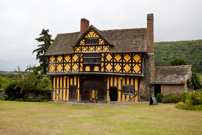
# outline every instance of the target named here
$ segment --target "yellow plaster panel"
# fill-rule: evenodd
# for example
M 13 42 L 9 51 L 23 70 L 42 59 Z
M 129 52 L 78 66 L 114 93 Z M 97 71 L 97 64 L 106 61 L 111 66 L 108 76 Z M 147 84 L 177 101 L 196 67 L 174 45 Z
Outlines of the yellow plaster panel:
M 121 56 L 118 54 L 116 54 L 115 59 L 118 63 L 121 59 Z
M 71 62 L 71 58 L 68 54 L 67 56 L 66 54 L 65 59 L 67 62 Z
M 127 77 L 127 85 L 129 85 L 129 77 Z
M 109 75 L 107 78 L 107 89 L 109 89 Z
M 86 66 L 85 69 L 85 71 L 90 71 L 90 66 Z
M 78 65 L 76 64 L 74 64 L 73 69 L 73 71 L 77 71 L 78 69 Z
M 112 67 L 110 63 L 106 66 L 106 68 L 108 71 L 109 73 L 110 71 L 112 68 Z
M 107 54 L 106 59 L 106 61 L 113 61 L 112 58 L 111 54 L 109 54 L 111 53 Z
M 94 46 L 90 46 L 89 48 L 89 52 L 94 52 L 95 48 L 94 50 L 95 47 Z
M 68 71 L 70 70 L 70 65 L 68 63 L 65 67 L 65 70 Z
M 135 72 L 136 73 L 140 73 L 139 69 L 140 71 L 140 67 L 136 64 L 133 68 L 133 69 Z
M 57 88 L 59 88 L 59 77 L 57 77 Z M 59 92 L 59 89 L 57 89 L 57 94 L 58 96 L 55 96 L 58 98 L 56 98 L 58 101 Z
M 111 85 L 109 86 L 113 86 L 113 76 L 111 76 L 111 81 L 110 79 Z
M 103 68 L 104 64 L 102 62 L 101 65 L 101 71 L 104 72 L 104 66 Z
M 79 97 L 80 91 L 78 89 L 77 101 L 78 103 L 79 101 Z
M 92 90 L 92 98 L 95 98 L 95 90 Z
M 50 62 L 54 63 L 53 62 L 55 61 L 55 57 L 53 56 L 50 57 Z
M 96 52 L 101 52 L 102 50 L 102 46 L 96 46 Z
M 60 76 L 60 88 L 62 88 L 62 76 Z M 62 100 L 62 89 L 60 89 L 60 97 Z
M 63 72 L 63 68 L 61 64 L 60 63 L 57 67 L 57 69 L 59 72 Z
M 87 52 L 87 47 L 85 47 L 87 46 L 83 47 L 82 52 Z
M 115 72 L 122 72 L 121 67 L 118 63 L 115 67 L 114 73 Z
M 53 77 L 53 90 L 55 87 L 55 78 L 57 77 Z M 53 92 L 53 100 L 55 100 L 55 92 Z
M 83 67 L 82 69 L 83 66 L 83 63 L 80 63 L 80 71 L 83 71 Z
M 63 88 L 64 86 L 63 95 L 63 101 L 65 101 L 66 89 L 65 90 L 66 86 L 66 79 L 64 75 L 63 80 Z
M 67 101 L 69 101 L 69 89 L 67 89 Z
M 51 69 L 48 71 L 53 72 L 54 72 L 55 67 L 52 65 L 51 65 L 49 69 Z
M 109 90 L 107 90 L 107 102 L 109 102 Z
M 117 86 L 117 77 L 114 77 L 114 86 Z
M 79 57 L 78 58 L 77 54 L 74 54 L 73 59 L 74 62 L 77 62 Z
M 126 54 L 124 57 L 125 62 L 130 62 L 131 60 L 130 61 L 131 58 L 129 54 Z
M 129 71 L 131 68 L 131 64 L 127 64 L 124 66 L 124 70 L 126 70 L 122 72 L 129 72 Z
M 81 52 L 81 47 L 75 47 L 75 52 Z
M 67 76 L 67 88 L 69 88 L 69 76 Z
M 133 85 L 133 78 L 131 78 L 131 85 Z
M 61 55 L 57 57 L 58 62 L 63 62 L 63 57 Z
M 133 58 L 136 62 L 141 62 L 141 57 L 140 58 L 141 54 L 138 55 L 137 53 L 134 57 L 133 55 Z M 140 61 L 139 61 L 139 60 L 140 60 Z
M 134 96 L 132 95 L 129 97 L 132 98 Z M 129 102 L 133 102 L 133 98 L 132 100 Z
M 65 101 L 65 89 L 63 89 L 63 101 Z
M 103 46 L 103 51 L 108 52 L 109 51 L 109 47 L 107 46 Z
M 100 37 L 99 41 L 99 45 L 104 45 L 104 42 Z
M 85 38 L 96 37 L 100 37 L 92 30 L 85 36 Z
M 85 45 L 85 39 L 82 39 L 79 44 L 81 45 Z
M 94 69 L 94 71 L 99 71 L 99 66 L 95 66 Z
M 138 102 L 138 96 L 135 97 L 135 102 Z M 135 95 L 137 93 L 136 91 Z
M 139 91 L 138 90 L 138 78 L 135 78 L 135 91 Z M 138 102 L 138 96 L 135 97 L 135 102 Z M 138 92 L 134 93 L 136 94 Z
M 74 85 L 78 85 L 76 83 L 77 81 L 76 76 L 74 76 Z
M 129 95 L 126 96 L 126 100 L 128 103 L 129 99 Z
M 135 78 L 135 90 L 138 91 L 138 78 Z
M 101 53 L 101 57 L 102 55 L 101 60 L 102 61 L 104 61 L 104 53 Z
M 78 88 L 80 88 L 80 84 L 79 75 L 78 77 L 78 82 L 77 80 L 78 84 Z

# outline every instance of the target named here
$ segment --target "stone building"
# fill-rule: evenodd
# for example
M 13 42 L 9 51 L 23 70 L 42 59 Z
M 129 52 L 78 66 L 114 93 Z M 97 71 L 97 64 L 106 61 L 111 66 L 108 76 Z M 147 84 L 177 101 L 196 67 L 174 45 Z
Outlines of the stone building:
M 180 66 L 171 66 L 155 67 L 154 88 L 155 88 L 154 95 L 156 95 L 156 93 L 161 93 L 165 96 L 171 94 L 176 94 L 174 95 L 181 94 L 184 92 L 188 92 L 187 83 L 188 80 L 191 81 L 192 71 L 192 65 L 184 65 Z

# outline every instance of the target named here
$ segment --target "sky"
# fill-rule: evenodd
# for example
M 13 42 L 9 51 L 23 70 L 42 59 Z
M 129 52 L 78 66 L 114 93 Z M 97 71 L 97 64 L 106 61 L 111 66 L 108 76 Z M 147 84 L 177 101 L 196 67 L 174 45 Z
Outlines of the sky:
M 178 41 L 202 39 L 202 0 L 0 0 L 0 70 L 7 71 L 13 71 L 19 66 L 22 72 L 30 65 L 32 66 L 36 65 L 37 67 L 40 63 L 36 59 L 36 53 L 32 55 L 32 52 L 40 43 L 34 39 L 39 37 L 42 29 L 49 29 L 49 34 L 51 34 L 53 39 L 58 35 L 56 34 L 76 32 L 80 31 L 80 19 L 85 18 L 89 20 L 91 24 L 100 30 L 117 29 L 140 28 L 147 28 L 146 20 L 147 14 L 152 13 L 154 14 L 154 42 L 167 41 Z

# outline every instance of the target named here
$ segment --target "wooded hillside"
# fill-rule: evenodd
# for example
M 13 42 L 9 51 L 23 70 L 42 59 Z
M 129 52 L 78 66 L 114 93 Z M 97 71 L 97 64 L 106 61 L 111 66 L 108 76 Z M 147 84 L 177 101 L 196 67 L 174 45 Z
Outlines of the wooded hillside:
M 167 66 L 171 65 L 169 63 L 172 59 L 177 58 L 181 58 L 185 60 L 188 66 L 189 65 L 193 65 L 194 72 L 201 73 L 202 73 L 202 40 L 193 40 L 191 41 L 183 41 L 165 42 L 156 42 L 154 43 L 155 61 L 155 66 Z

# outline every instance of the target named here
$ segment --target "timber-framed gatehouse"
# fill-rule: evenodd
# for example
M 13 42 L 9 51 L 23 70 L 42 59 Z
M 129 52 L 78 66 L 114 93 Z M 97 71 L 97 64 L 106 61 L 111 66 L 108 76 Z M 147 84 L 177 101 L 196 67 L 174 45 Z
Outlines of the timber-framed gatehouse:
M 99 30 L 91 24 L 89 27 L 89 21 L 86 19 L 81 19 L 81 25 L 80 32 L 62 34 L 58 34 L 46 54 L 49 59 L 48 63 L 49 65 L 47 74 L 51 76 L 52 84 L 52 101 L 64 101 L 87 102 L 135 102 L 148 100 L 153 90 L 151 83 L 153 81 L 154 69 L 154 59 L 153 36 L 153 14 L 147 14 L 147 28 L 110 30 Z

